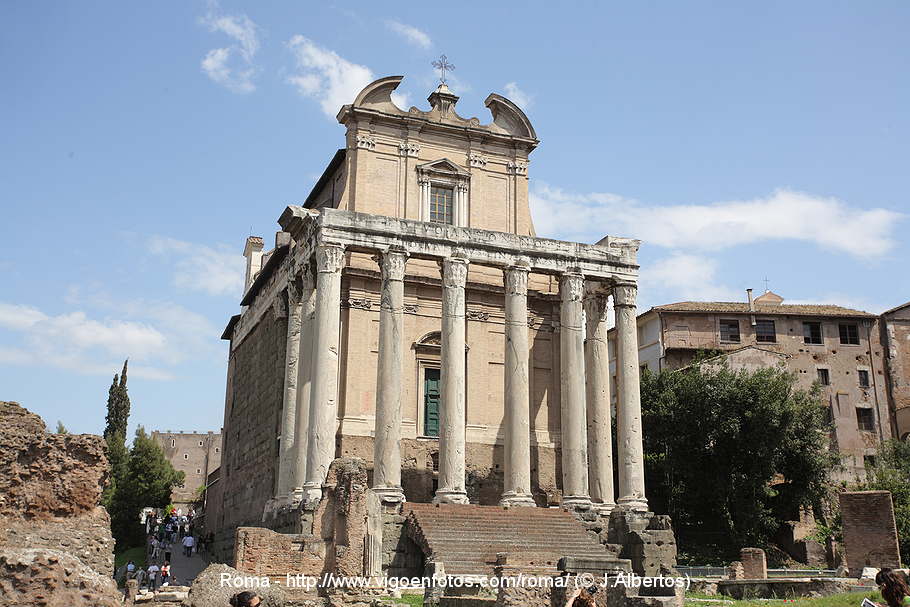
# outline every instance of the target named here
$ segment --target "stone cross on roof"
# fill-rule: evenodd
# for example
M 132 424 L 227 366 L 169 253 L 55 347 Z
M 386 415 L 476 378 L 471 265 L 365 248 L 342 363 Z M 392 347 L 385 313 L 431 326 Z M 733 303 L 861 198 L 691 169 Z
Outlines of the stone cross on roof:
M 454 65 L 449 63 L 445 54 L 441 54 L 440 59 L 432 62 L 432 66 L 440 70 L 440 80 L 441 84 L 446 84 L 446 71 L 452 71 L 456 68 Z

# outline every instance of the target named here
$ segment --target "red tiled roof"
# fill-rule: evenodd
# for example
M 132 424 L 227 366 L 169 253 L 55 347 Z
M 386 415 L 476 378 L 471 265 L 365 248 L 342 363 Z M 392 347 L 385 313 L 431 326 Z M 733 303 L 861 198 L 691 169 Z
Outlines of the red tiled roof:
M 856 310 L 834 305 L 796 304 L 762 305 L 757 303 L 754 307 L 754 313 L 758 315 L 830 316 L 874 318 L 876 315 L 863 311 Z M 655 306 L 651 309 L 659 311 L 678 312 L 715 313 L 727 313 L 750 314 L 748 302 L 701 302 L 687 301 Z

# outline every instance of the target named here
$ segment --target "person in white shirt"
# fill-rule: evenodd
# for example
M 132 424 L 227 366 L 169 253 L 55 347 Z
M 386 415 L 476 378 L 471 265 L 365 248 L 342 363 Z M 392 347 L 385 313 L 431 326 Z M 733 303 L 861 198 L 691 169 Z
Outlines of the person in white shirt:
M 192 535 L 188 535 L 183 538 L 182 544 L 184 551 L 185 556 L 190 557 L 192 556 L 192 551 L 195 544 L 195 540 Z
M 147 570 L 148 576 L 148 589 L 152 592 L 156 592 L 158 585 L 160 568 L 154 563 L 149 566 Z

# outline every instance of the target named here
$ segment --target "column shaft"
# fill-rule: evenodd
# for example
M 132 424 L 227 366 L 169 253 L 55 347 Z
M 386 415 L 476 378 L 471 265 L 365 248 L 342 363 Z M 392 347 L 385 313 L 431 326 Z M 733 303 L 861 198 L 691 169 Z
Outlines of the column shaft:
M 438 488 L 433 503 L 468 503 L 465 486 L 465 291 L 467 271 L 467 260 L 459 258 L 450 258 L 443 261 L 443 301 L 442 318 L 440 426 L 439 447 L 440 451 Z
M 585 279 L 582 274 L 569 272 L 562 276 L 560 282 L 560 371 L 562 378 L 561 439 L 563 489 L 563 504 L 581 509 L 590 508 L 591 503 L 588 491 L 584 356 L 584 348 L 582 299 Z
M 322 494 L 322 486 L 335 453 L 337 417 L 337 396 L 340 314 L 341 270 L 344 261 L 343 246 L 322 243 L 316 247 L 317 275 L 312 379 L 310 405 L 310 429 L 308 441 L 307 476 L 304 490 L 306 502 L 318 501 Z
M 530 405 L 527 288 L 529 270 L 525 267 L 511 267 L 504 271 L 505 300 L 504 379 L 505 438 L 504 459 L 504 491 L 500 504 L 510 506 L 535 506 L 531 491 L 530 436 Z
M 387 251 L 380 260 L 382 273 L 375 424 L 373 478 L 373 490 L 386 502 L 402 502 L 405 498 L 401 485 L 401 455 L 400 451 L 403 333 L 404 277 L 407 253 L 400 251 Z
M 306 480 L 310 423 L 310 408 L 312 381 L 316 294 L 314 271 L 311 263 L 304 270 L 301 276 L 302 287 L 301 308 L 301 330 L 299 352 L 295 429 L 295 449 L 293 481 L 291 485 L 290 503 L 299 503 L 304 497 L 303 487 Z
M 633 284 L 619 284 L 614 286 L 614 307 L 616 316 L 618 397 L 617 404 L 617 427 L 619 466 L 619 504 L 634 510 L 647 511 L 644 481 L 644 463 L 639 378 L 636 308 L 635 302 L 637 287 Z
M 607 338 L 607 295 L 592 292 L 585 300 L 586 331 L 585 350 L 586 402 L 589 469 L 588 473 L 590 494 L 595 508 L 607 515 L 615 506 L 613 479 L 613 463 L 611 427 L 611 402 L 609 382 L 609 364 Z
M 279 448 L 279 457 L 278 480 L 275 497 L 281 500 L 286 500 L 294 484 L 293 476 L 295 469 L 294 461 L 296 456 L 296 427 L 299 350 L 301 331 L 301 288 L 295 276 L 290 276 L 288 280 L 287 297 L 287 326 L 285 372 L 282 411 L 282 424 Z

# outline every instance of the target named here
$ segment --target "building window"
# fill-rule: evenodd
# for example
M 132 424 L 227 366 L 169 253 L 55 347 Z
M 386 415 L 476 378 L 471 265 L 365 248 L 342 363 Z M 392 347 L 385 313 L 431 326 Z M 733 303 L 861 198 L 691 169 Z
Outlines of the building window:
M 196 470 L 196 474 L 201 474 L 201 469 L 197 468 Z
M 188 454 L 185 453 L 184 455 L 184 459 L 188 459 Z
M 840 339 L 840 343 L 846 345 L 859 345 L 858 325 L 854 324 L 840 324 L 839 327 Z
M 445 187 L 432 185 L 430 199 L 430 221 L 447 224 L 453 224 L 454 194 L 454 189 L 450 187 Z
M 857 407 L 856 412 L 857 422 L 859 430 L 869 432 L 874 432 L 874 416 L 872 408 L 863 408 Z
M 171 447 L 175 447 L 176 445 L 176 440 L 172 438 L 171 441 Z
M 720 339 L 722 343 L 740 343 L 740 337 L 739 320 L 720 320 Z
M 219 448 L 215 448 L 215 452 L 217 453 L 219 452 Z
M 199 446 L 203 446 L 203 441 L 200 440 L 199 442 Z
M 757 342 L 773 343 L 776 342 L 776 337 L 775 324 L 773 320 L 757 320 L 755 328 L 756 338 Z
M 870 379 L 868 370 L 858 370 L 857 372 L 859 384 L 860 387 L 866 388 L 870 387 Z
M 804 338 L 804 344 L 823 344 L 821 324 L 820 322 L 803 322 Z
M 818 379 L 819 383 L 823 386 L 827 386 L 830 385 L 830 377 L 829 370 L 824 368 L 817 369 Z

